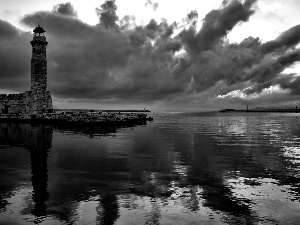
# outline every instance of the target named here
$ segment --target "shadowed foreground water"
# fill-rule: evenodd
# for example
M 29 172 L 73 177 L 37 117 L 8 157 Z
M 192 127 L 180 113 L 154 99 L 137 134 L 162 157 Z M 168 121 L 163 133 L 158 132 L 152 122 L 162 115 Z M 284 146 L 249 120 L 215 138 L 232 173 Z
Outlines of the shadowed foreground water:
M 0 224 L 144 224 L 299 224 L 300 218 L 300 118 L 295 114 L 244 114 L 192 113 L 188 114 L 170 113 L 152 115 L 155 120 L 147 125 L 123 128 L 84 128 L 21 124 L 12 124 L 0 123 Z

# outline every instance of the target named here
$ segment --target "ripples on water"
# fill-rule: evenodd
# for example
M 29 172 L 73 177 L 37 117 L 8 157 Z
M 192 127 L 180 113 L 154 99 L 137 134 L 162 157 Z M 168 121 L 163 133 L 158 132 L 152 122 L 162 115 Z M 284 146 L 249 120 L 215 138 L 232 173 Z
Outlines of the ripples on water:
M 265 114 L 170 113 L 166 114 L 153 114 L 154 121 L 143 126 L 116 128 L 103 128 L 69 127 L 0 123 L 0 224 L 29 224 L 33 222 L 37 224 L 221 224 L 298 224 L 300 220 L 299 187 L 300 175 L 300 118 L 295 114 Z

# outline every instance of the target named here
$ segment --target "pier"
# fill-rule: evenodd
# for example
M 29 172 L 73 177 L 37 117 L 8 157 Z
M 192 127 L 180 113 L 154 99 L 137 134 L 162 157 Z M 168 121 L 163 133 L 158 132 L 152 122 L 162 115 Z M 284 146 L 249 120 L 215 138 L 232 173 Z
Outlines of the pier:
M 57 124 L 96 125 L 114 125 L 118 126 L 129 125 L 135 125 L 144 124 L 148 121 L 152 121 L 154 119 L 152 117 L 148 117 L 146 113 L 140 113 L 136 110 L 135 112 L 127 112 L 131 110 L 122 112 L 120 111 L 114 112 L 107 110 L 108 111 L 88 110 L 53 110 L 55 111 L 50 113 L 30 114 L 0 114 L 0 122 L 17 122 L 34 123 Z M 149 110 L 146 112 L 150 112 Z
M 246 110 L 238 109 L 223 109 L 218 112 L 223 113 L 232 113 L 236 112 L 251 113 L 300 113 L 300 111 L 297 107 L 293 108 L 270 108 L 252 109 L 248 109 L 248 106 Z

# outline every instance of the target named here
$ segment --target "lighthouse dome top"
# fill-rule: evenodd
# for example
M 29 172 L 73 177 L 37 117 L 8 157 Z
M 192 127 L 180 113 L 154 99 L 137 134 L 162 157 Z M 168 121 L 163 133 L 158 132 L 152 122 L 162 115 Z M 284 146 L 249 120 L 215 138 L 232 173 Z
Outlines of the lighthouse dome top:
M 35 33 L 42 33 L 47 32 L 39 25 L 32 31 Z

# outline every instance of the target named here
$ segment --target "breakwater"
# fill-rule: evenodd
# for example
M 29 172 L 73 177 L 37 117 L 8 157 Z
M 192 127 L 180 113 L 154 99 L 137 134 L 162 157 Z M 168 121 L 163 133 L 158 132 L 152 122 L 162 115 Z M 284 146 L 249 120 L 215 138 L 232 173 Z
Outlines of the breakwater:
M 81 125 L 79 124 L 90 125 L 126 125 L 132 125 L 143 124 L 154 119 L 148 117 L 146 113 L 130 112 L 126 110 L 122 111 L 113 111 L 105 110 L 107 111 L 93 110 L 55 110 L 51 113 L 29 114 L 0 114 L 0 121 L 29 122 L 38 122 L 50 124 L 74 124 Z
M 278 108 L 260 109 L 249 109 L 245 110 L 227 109 L 223 109 L 218 112 L 222 113 L 230 113 L 237 112 L 254 113 L 262 112 L 267 113 L 300 113 L 300 111 L 297 107 L 295 108 Z
M 86 109 L 56 109 L 52 111 L 59 112 L 71 112 L 69 111 L 76 112 L 81 112 L 79 113 L 87 112 L 85 113 L 90 112 L 115 112 L 132 113 L 141 113 L 152 112 L 149 110 L 145 110 L 147 109 L 141 110 L 115 110 L 117 109 L 113 110 L 102 110 Z

